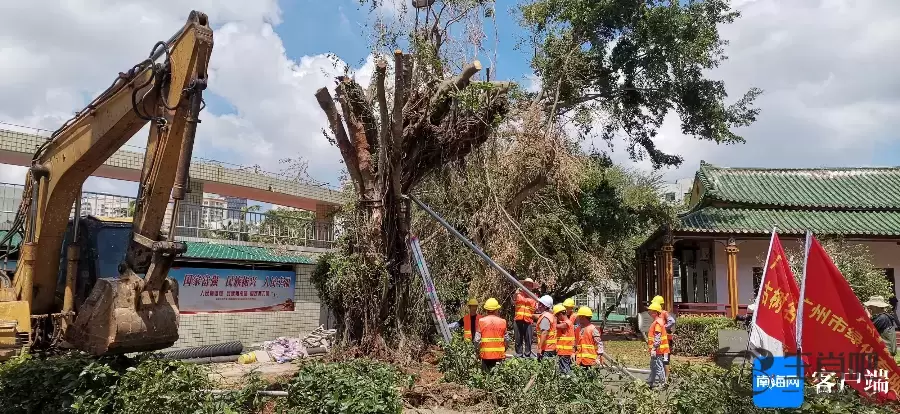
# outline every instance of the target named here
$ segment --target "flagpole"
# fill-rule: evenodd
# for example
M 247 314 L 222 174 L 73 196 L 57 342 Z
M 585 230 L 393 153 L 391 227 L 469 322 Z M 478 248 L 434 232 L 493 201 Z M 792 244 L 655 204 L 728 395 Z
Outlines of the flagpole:
M 807 277 L 807 267 L 809 254 L 811 245 L 812 232 L 807 229 L 805 243 L 805 252 L 802 273 L 800 292 L 800 296 L 798 302 L 796 330 L 797 350 L 798 356 L 800 355 L 802 348 L 803 317 L 804 313 L 805 292 Z
M 770 239 L 770 243 L 764 265 L 759 288 L 756 295 L 755 302 L 757 309 L 761 305 L 760 300 L 762 293 L 764 289 L 764 283 L 769 270 L 769 262 L 774 242 L 777 232 L 777 226 L 773 226 L 772 233 Z M 751 322 L 751 326 L 755 326 L 757 320 L 758 312 L 754 311 Z
M 761 305 L 759 302 L 769 268 L 769 262 L 774 242 L 774 239 L 777 233 L 777 226 L 773 226 L 772 233 L 770 239 L 770 243 L 764 265 L 759 287 L 756 296 L 755 303 L 757 310 Z M 747 360 L 746 355 L 750 350 L 752 341 L 753 333 L 756 327 L 756 323 L 758 312 L 754 311 L 752 317 L 748 334 L 748 341 L 745 350 L 745 357 L 743 360 L 741 367 L 740 377 L 742 377 Z M 753 352 L 754 357 L 757 352 Z

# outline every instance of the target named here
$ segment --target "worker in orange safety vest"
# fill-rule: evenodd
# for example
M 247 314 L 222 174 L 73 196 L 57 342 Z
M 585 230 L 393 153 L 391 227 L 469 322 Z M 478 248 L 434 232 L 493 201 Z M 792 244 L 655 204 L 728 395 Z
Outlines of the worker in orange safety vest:
M 474 342 L 478 350 L 482 365 L 482 369 L 487 372 L 506 358 L 506 339 L 507 321 L 497 315 L 501 307 L 495 298 L 490 298 L 484 303 L 484 308 L 487 314 L 481 318 L 478 322 L 474 338 Z
M 574 327 L 574 334 L 577 339 L 579 332 L 579 327 L 577 323 L 577 316 L 575 308 L 576 306 L 574 298 L 569 298 L 564 300 L 563 304 L 564 308 L 565 306 L 567 319 L 572 322 Z
M 514 298 L 515 310 L 514 323 L 515 345 L 515 355 L 518 357 L 534 357 L 533 351 L 534 333 L 532 326 L 534 322 L 534 315 L 536 308 L 536 301 L 522 289 L 517 290 Z M 536 289 L 536 284 L 531 278 L 527 278 L 522 281 L 523 286 L 533 291 Z
M 671 348 L 672 344 L 672 332 L 676 322 L 674 317 L 669 312 L 664 309 L 664 300 L 662 296 L 657 295 L 651 300 L 651 304 L 655 303 L 659 305 L 661 310 L 660 317 L 664 322 L 664 326 L 667 334 L 667 340 Z M 669 372 L 670 354 L 666 354 L 664 357 L 663 364 L 667 379 L 670 375 Z
M 448 325 L 448 328 L 452 331 L 463 327 L 463 335 L 466 342 L 471 342 L 477 327 L 477 323 L 481 317 L 478 313 L 478 301 L 473 298 L 468 300 L 468 308 L 469 312 L 458 320 Z
M 657 385 L 663 385 L 666 381 L 666 374 L 663 362 L 668 356 L 670 349 L 664 319 L 661 317 L 662 309 L 659 303 L 651 303 L 648 307 L 648 311 L 652 319 L 652 322 L 649 329 L 647 342 L 650 355 L 650 374 L 648 379 L 648 383 L 651 388 Z
M 539 334 L 539 338 L 538 342 L 539 350 L 538 358 L 541 359 L 549 357 L 555 357 L 557 350 L 557 325 L 556 318 L 552 311 L 553 305 L 553 299 L 548 295 L 543 295 L 539 301 L 539 310 L 541 313 L 537 322 L 537 327 Z
M 584 306 L 578 309 L 576 321 L 580 327 L 578 335 L 576 339 L 576 362 L 578 366 L 585 367 L 592 367 L 601 361 L 601 357 L 604 351 L 602 339 L 599 330 L 591 322 L 593 314 L 591 309 Z
M 557 335 L 557 353 L 560 372 L 567 375 L 571 372 L 572 360 L 575 353 L 575 336 L 574 321 L 567 317 L 567 310 L 564 305 L 558 304 L 554 306 L 553 311 L 556 317 Z

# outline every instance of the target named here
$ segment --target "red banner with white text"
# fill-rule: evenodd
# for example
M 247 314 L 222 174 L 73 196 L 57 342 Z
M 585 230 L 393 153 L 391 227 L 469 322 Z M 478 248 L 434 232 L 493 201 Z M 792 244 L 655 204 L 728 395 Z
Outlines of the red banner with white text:
M 881 337 L 848 283 L 817 240 L 812 236 L 806 263 L 801 323 L 801 351 L 808 364 L 806 374 L 821 379 L 827 377 L 842 388 L 846 386 L 853 388 L 861 393 L 883 399 L 896 400 L 900 392 L 900 369 L 889 353 Z
M 760 283 L 760 287 L 750 335 L 750 342 L 753 347 L 764 349 L 775 356 L 782 356 L 796 353 L 796 320 L 799 296 L 799 290 L 797 284 L 778 235 L 773 233 L 770 245 L 764 276 Z

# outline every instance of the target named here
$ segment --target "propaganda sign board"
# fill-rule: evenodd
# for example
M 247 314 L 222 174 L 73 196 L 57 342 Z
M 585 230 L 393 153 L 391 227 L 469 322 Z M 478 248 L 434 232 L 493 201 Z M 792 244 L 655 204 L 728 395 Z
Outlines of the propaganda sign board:
M 259 312 L 294 311 L 295 272 L 291 271 L 275 270 L 196 268 L 181 267 L 171 269 L 168 275 L 178 283 L 179 295 L 179 306 L 181 313 L 189 314 L 194 313 Z

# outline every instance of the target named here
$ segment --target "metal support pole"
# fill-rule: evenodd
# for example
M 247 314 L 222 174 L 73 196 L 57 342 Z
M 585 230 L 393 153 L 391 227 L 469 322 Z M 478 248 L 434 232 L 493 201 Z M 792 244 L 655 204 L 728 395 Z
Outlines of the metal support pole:
M 464 236 L 451 226 L 431 209 L 412 195 L 402 196 L 409 199 L 415 203 L 458 239 L 488 263 L 493 268 L 504 276 L 517 287 L 526 293 L 535 300 L 539 300 L 538 296 L 529 290 L 519 281 L 491 259 L 491 258 Z

